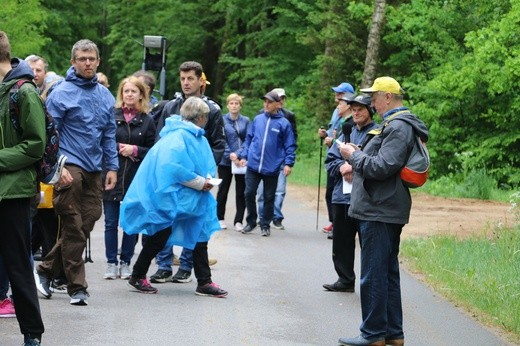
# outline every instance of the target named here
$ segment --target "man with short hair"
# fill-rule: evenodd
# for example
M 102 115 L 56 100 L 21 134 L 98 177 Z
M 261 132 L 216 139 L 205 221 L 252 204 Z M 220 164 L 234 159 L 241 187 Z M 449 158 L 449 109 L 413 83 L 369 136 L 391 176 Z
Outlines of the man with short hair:
M 88 293 L 83 255 L 89 235 L 102 212 L 102 195 L 103 191 L 102 170 L 107 170 L 104 186 L 105 191 L 113 189 L 117 179 L 118 161 L 115 136 L 116 126 L 114 115 L 115 99 L 107 88 L 98 83 L 96 72 L 100 62 L 99 51 L 95 43 L 84 38 L 73 45 L 71 55 L 71 66 L 67 71 L 65 80 L 58 85 L 48 97 L 46 103 L 49 112 L 55 120 L 56 127 L 60 134 L 60 151 L 68 157 L 59 182 L 55 189 L 53 201 L 56 214 L 60 216 L 61 225 L 60 238 L 37 269 L 40 280 L 39 291 L 46 298 L 51 298 L 52 294 L 49 287 L 50 279 L 64 270 L 68 282 L 67 292 L 71 298 L 70 305 L 87 305 Z
M 21 332 L 24 336 L 24 345 L 40 345 L 41 336 L 44 331 L 30 257 L 30 201 L 37 191 L 36 173 L 34 165 L 43 155 L 45 144 L 45 116 L 41 100 L 35 87 L 29 83 L 23 84 L 17 91 L 19 113 L 20 133 L 15 129 L 12 123 L 9 106 L 11 94 L 11 90 L 19 80 L 32 80 L 34 76 L 28 64 L 24 61 L 17 58 L 11 59 L 11 47 L 6 33 L 0 30 L 0 123 L 2 130 L 2 138 L 0 150 L 0 219 L 2 223 L 2 231 L 0 231 L 0 255 L 11 285 L 13 299 L 16 304 L 16 314 Z M 8 298 L 0 297 L 3 306 Z
M 425 143 L 428 139 L 428 130 L 424 123 L 403 106 L 403 90 L 398 82 L 390 77 L 381 77 L 376 79 L 371 87 L 360 91 L 372 95 L 371 104 L 384 119 L 379 130 L 373 134 L 361 150 L 351 144 L 340 144 L 340 153 L 351 165 L 354 173 L 349 216 L 356 219 L 359 227 L 361 247 L 361 270 L 360 289 L 362 320 L 359 336 L 352 338 L 339 338 L 340 345 L 404 345 L 403 322 L 398 254 L 402 227 L 409 222 L 411 199 L 409 189 L 403 183 L 400 177 L 400 170 L 405 164 L 414 146 L 417 135 Z
M 274 229 L 284 230 L 285 228 L 282 222 L 284 218 L 282 211 L 283 202 L 285 198 L 287 179 L 282 166 L 278 179 L 275 195 L 273 222 L 272 221 Z M 285 118 L 290 122 L 293 132 L 295 141 L 297 141 L 297 130 L 295 113 L 285 108 L 286 94 L 284 88 L 274 88 L 272 91 L 277 93 L 280 98 L 279 108 Z M 260 184 L 258 192 L 258 214 L 263 215 L 263 184 Z
M 204 127 L 206 137 L 213 153 L 216 164 L 219 163 L 224 153 L 226 142 L 224 130 L 224 124 L 220 108 L 214 101 L 203 95 L 207 81 L 203 75 L 203 69 L 200 63 L 193 61 L 186 61 L 179 66 L 179 76 L 182 93 L 176 93 L 176 97 L 172 100 L 165 104 L 161 115 L 157 122 L 157 141 L 159 138 L 160 132 L 165 123 L 165 120 L 172 115 L 180 114 L 180 110 L 185 101 L 190 97 L 199 97 L 209 106 L 209 113 L 207 117 L 207 122 Z M 150 277 L 150 281 L 154 283 L 163 283 L 171 280 L 176 283 L 187 283 L 191 281 L 191 271 L 193 267 L 193 251 L 184 247 L 180 257 L 180 263 L 178 272 L 172 277 L 172 265 L 174 256 L 172 246 L 166 246 L 163 250 L 159 252 L 156 258 L 159 267 L 156 273 Z
M 45 80 L 48 68 L 48 64 L 46 60 L 40 56 L 34 55 L 30 55 L 25 59 L 30 66 L 34 74 L 34 78 L 33 80 L 36 85 L 41 93 L 45 87 Z
M 284 176 L 290 175 L 295 159 L 296 143 L 291 125 L 280 110 L 280 96 L 272 90 L 262 97 L 264 101 L 264 112 L 257 115 L 251 125 L 242 148 L 236 153 L 241 162 L 242 167 L 247 164 L 245 180 L 246 184 L 245 196 L 247 212 L 247 224 L 241 232 L 245 234 L 252 232 L 257 224 L 257 215 L 256 197 L 259 184 L 263 182 L 264 188 L 263 192 L 264 204 L 263 213 L 260 217 L 261 236 L 270 237 L 270 224 L 273 218 L 275 193 L 279 174 L 282 167 Z

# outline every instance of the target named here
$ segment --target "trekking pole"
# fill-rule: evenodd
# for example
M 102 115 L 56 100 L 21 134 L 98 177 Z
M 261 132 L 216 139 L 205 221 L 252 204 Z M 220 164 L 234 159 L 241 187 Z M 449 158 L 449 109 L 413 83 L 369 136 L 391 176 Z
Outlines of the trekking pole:
M 321 180 L 322 163 L 323 149 L 323 138 L 320 137 L 320 147 L 319 164 L 318 183 L 317 205 L 316 222 L 316 231 L 318 231 L 319 213 L 320 194 Z M 324 127 L 320 127 L 320 129 L 325 129 Z
M 87 245 L 85 251 L 85 263 L 93 263 L 93 261 L 91 257 L 91 240 L 90 236 L 88 236 L 87 241 Z

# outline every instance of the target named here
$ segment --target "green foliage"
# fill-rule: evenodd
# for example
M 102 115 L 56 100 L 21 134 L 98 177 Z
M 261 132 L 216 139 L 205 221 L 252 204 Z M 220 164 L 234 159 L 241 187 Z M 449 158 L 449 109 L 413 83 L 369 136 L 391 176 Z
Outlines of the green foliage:
M 429 274 L 424 278 L 441 293 L 474 311 L 478 311 L 475 315 L 480 319 L 500 327 L 520 337 L 520 296 L 520 228 L 508 230 L 497 228 L 490 237 L 485 235 L 477 236 L 468 239 L 460 240 L 452 236 L 437 236 L 425 239 L 419 239 L 403 240 L 401 247 L 401 254 L 408 259 L 415 270 Z
M 40 0 L 28 0 L 24 1 L 12 0 L 3 0 L 0 13 L 0 30 L 6 32 L 11 45 L 11 52 L 13 57 L 17 57 L 24 58 L 29 55 L 39 53 L 41 49 L 50 39 L 42 35 L 46 26 L 46 21 L 48 14 L 40 5 Z

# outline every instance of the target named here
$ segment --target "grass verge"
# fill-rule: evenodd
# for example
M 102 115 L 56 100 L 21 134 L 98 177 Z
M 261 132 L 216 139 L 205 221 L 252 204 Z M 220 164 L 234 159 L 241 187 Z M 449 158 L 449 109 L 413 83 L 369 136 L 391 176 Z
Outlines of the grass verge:
M 412 270 L 423 273 L 426 281 L 435 289 L 449 299 L 456 302 L 474 314 L 476 318 L 484 322 L 501 328 L 512 335 L 516 340 L 520 340 L 520 228 L 504 230 L 496 230 L 492 237 L 478 236 L 461 240 L 451 236 L 436 236 L 427 238 L 402 240 L 401 252 Z

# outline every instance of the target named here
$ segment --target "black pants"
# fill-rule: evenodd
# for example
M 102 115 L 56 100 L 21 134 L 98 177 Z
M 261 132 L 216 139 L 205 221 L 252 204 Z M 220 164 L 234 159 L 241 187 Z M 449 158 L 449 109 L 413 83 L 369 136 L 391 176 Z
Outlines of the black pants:
M 257 211 L 256 198 L 258 187 L 262 180 L 264 184 L 264 193 L 263 191 L 264 202 L 263 215 L 260 215 L 260 223 L 261 229 L 270 229 L 270 224 L 273 218 L 274 212 L 274 206 L 275 196 L 278 178 L 278 172 L 273 176 L 258 173 L 249 169 L 247 169 L 245 177 L 246 185 L 245 197 L 248 214 L 246 218 L 247 224 L 251 226 L 256 226 L 258 216 Z
M 2 223 L 2 229 L 0 232 L 0 251 L 11 286 L 17 319 L 20 326 L 21 333 L 27 337 L 36 338 L 41 339 L 41 335 L 44 331 L 44 326 L 41 317 L 40 309 L 32 267 L 30 259 L 31 254 L 30 249 L 30 198 L 19 198 L 17 199 L 4 199 L 0 201 L 0 219 Z
M 326 190 L 325 197 L 327 208 L 328 214 L 328 218 L 330 222 L 333 222 L 334 218 L 334 209 L 332 205 L 332 196 L 334 188 L 334 178 L 330 176 L 330 175 L 327 171 Z
M 138 278 L 145 278 L 152 261 L 155 257 L 164 247 L 171 233 L 171 227 L 169 227 L 156 233 L 152 236 L 148 236 L 138 257 L 133 267 L 132 276 Z M 211 272 L 208 261 L 207 242 L 198 242 L 193 251 L 193 260 L 194 272 L 199 286 L 201 286 L 212 282 L 211 277 Z
M 226 206 L 228 194 L 233 176 L 235 177 L 235 188 L 236 212 L 233 224 L 239 223 L 243 223 L 244 214 L 246 206 L 245 205 L 245 174 L 231 174 L 231 166 L 218 166 L 218 175 L 222 180 L 217 193 L 217 215 L 219 220 L 224 220 Z
M 53 208 L 46 208 L 44 209 L 38 209 L 36 215 L 33 219 L 32 234 L 31 233 L 32 241 L 32 252 L 35 253 L 41 245 L 42 251 L 42 258 L 46 256 L 56 243 L 58 235 L 58 217 L 55 213 Z
M 347 285 L 353 285 L 355 282 L 354 261 L 355 257 L 355 238 L 357 230 L 357 226 L 354 219 L 348 216 L 348 210 L 350 205 L 344 204 L 333 204 L 334 213 L 335 217 L 333 223 L 333 233 L 332 256 L 334 267 L 338 275 L 338 281 Z

